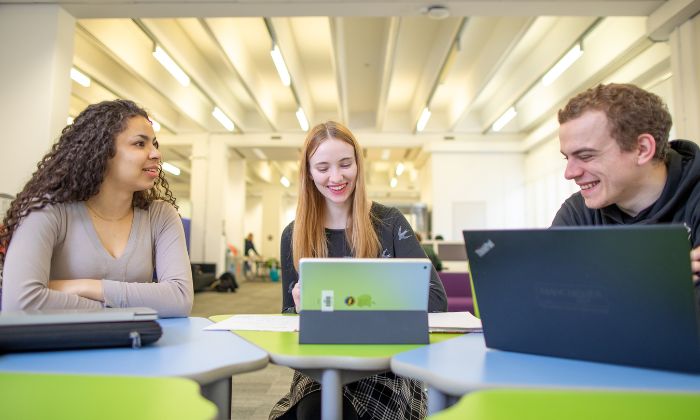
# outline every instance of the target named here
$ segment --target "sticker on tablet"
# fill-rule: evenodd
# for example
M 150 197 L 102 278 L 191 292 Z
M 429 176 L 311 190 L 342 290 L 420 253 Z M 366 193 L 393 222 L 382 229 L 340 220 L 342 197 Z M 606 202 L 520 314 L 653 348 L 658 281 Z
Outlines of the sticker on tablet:
M 330 312 L 334 310 L 333 308 L 334 294 L 333 290 L 321 290 L 321 312 Z

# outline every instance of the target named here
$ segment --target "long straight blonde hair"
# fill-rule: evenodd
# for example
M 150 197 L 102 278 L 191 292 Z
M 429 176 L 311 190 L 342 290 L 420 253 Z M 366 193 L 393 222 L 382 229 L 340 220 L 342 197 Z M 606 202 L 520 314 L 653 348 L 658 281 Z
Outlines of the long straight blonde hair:
M 306 138 L 302 152 L 299 173 L 299 198 L 294 225 L 292 241 L 294 266 L 298 271 L 300 259 L 305 257 L 328 258 L 328 248 L 324 225 L 326 210 L 325 198 L 315 185 L 311 176 L 309 161 L 321 143 L 332 138 L 343 141 L 353 146 L 357 170 L 355 188 L 352 194 L 349 223 L 346 229 L 346 235 L 353 257 L 370 258 L 378 257 L 380 252 L 380 241 L 374 229 L 371 211 L 371 201 L 367 200 L 366 192 L 363 153 L 357 141 L 348 128 L 337 122 L 329 121 L 312 127 Z

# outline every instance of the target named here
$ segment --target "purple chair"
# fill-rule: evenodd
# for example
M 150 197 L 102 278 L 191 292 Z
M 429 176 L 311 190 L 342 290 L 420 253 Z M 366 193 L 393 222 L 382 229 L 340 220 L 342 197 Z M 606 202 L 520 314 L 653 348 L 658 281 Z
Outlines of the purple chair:
M 469 273 L 465 272 L 451 272 L 443 271 L 438 273 L 444 287 L 446 293 L 448 305 L 448 312 L 468 311 L 474 314 L 474 307 L 469 278 Z

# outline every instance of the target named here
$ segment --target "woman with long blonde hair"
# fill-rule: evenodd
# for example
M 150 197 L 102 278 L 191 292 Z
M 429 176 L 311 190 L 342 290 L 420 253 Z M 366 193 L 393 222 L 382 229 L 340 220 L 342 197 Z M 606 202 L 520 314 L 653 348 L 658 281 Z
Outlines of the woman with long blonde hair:
M 329 257 L 382 258 L 427 258 L 408 222 L 398 210 L 368 200 L 366 194 L 364 166 L 362 151 L 351 131 L 340 123 L 329 121 L 312 128 L 308 134 L 302 152 L 299 176 L 299 199 L 295 220 L 286 227 L 282 235 L 281 248 L 283 287 L 283 312 L 294 313 L 298 311 L 300 298 L 299 259 L 308 257 L 323 258 Z M 346 385 L 343 390 L 343 419 L 423 419 L 426 414 L 426 396 L 419 382 L 386 372 Z M 295 371 L 289 393 L 279 401 L 270 414 L 270 419 L 299 419 L 320 418 L 320 384 L 307 376 Z M 430 282 L 429 307 L 430 312 L 446 311 L 447 306 L 445 293 L 436 271 L 433 269 Z

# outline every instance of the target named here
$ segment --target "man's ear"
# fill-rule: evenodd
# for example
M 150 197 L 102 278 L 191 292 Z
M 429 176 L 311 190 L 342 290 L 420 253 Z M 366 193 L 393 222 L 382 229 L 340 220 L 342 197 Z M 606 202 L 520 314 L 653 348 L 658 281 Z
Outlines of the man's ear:
M 655 155 L 656 149 L 656 142 L 654 138 L 651 134 L 647 133 L 642 133 L 637 138 L 637 156 L 638 164 L 641 165 L 645 164 L 653 159 Z

